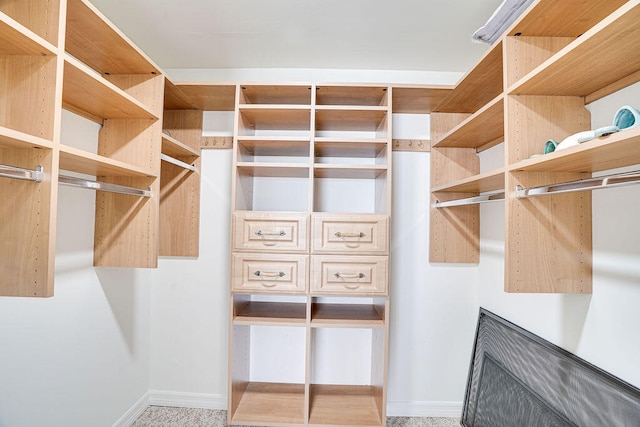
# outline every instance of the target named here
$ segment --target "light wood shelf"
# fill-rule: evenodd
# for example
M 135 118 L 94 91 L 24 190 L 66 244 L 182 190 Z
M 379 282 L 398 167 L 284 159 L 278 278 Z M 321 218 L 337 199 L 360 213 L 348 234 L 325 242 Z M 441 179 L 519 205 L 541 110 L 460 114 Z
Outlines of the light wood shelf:
M 369 107 L 355 106 L 351 107 L 347 106 L 316 106 L 316 131 L 330 130 L 335 131 L 377 131 L 387 116 L 388 107 Z
M 242 174 L 257 177 L 278 177 L 301 178 L 308 178 L 310 166 L 307 164 L 279 163 L 270 163 L 238 162 L 236 166 L 237 171 Z
M 555 0 L 536 0 L 529 7 L 514 23 L 506 32 L 506 35 L 513 36 L 517 34 L 524 36 L 555 37 L 579 37 L 606 17 L 627 2 L 627 0 L 586 1 L 582 0 L 564 0 L 560 2 Z
M 352 106 L 356 107 L 371 106 L 384 106 L 388 105 L 388 87 L 376 85 L 364 85 L 360 86 L 350 85 L 318 85 L 316 88 L 316 107 L 327 106 Z
M 314 174 L 315 178 L 324 179 L 328 178 L 351 179 L 375 179 L 386 173 L 388 169 L 386 165 L 350 165 L 324 164 L 316 163 L 314 166 Z
M 310 153 L 310 138 L 286 137 L 279 136 L 271 137 L 262 137 L 240 136 L 237 139 L 238 145 L 244 148 L 250 155 L 259 156 L 281 156 L 308 157 Z
M 640 164 L 640 127 L 633 127 L 611 135 L 585 142 L 580 145 L 557 151 L 538 157 L 521 161 L 509 166 L 509 171 L 538 172 L 595 172 Z
M 312 305 L 311 318 L 311 327 L 339 327 L 352 328 L 356 327 L 371 328 L 383 328 L 385 325 L 384 313 L 381 313 L 375 305 L 363 304 L 342 304 L 320 303 L 315 303 Z
M 424 86 L 404 85 L 394 85 L 392 88 L 392 112 L 395 114 L 430 114 L 451 92 L 455 86 L 441 85 L 434 86 L 430 85 Z
M 597 93 L 597 96 L 589 96 L 589 102 L 598 99 L 622 88 L 615 82 L 624 81 L 625 86 L 640 81 L 640 51 L 637 47 L 637 36 L 640 32 L 640 5 L 633 2 L 629 2 L 546 61 L 508 89 L 510 94 L 569 96 L 587 96 Z M 636 76 L 631 80 L 624 79 L 632 75 Z
M 233 320 L 233 325 L 257 325 L 304 326 L 306 323 L 306 303 L 300 303 L 268 302 L 254 301 L 250 301 L 239 306 Z
M 501 94 L 463 122 L 454 128 L 433 144 L 433 147 L 448 147 L 475 148 L 479 151 L 487 149 L 504 141 L 504 96 Z
M 311 121 L 311 110 L 309 106 L 284 105 L 262 105 L 241 105 L 239 112 L 247 122 L 251 128 L 258 130 L 303 130 L 310 131 Z
M 49 140 L 4 127 L 0 125 L 0 147 L 9 148 L 47 148 L 51 149 L 53 146 L 53 142 Z
M 325 426 L 331 425 L 346 426 L 380 426 L 382 421 L 376 398 L 376 391 L 374 387 L 368 386 L 310 384 L 310 399 L 309 424 Z
M 82 64 L 71 57 L 65 57 L 63 95 L 63 105 L 69 110 L 92 120 L 100 122 L 104 119 L 126 119 L 134 118 L 158 120 L 158 117 L 147 106 L 108 81 L 104 79 Z
M 132 74 L 162 74 L 162 72 L 144 52 L 137 47 L 94 6 L 86 0 L 68 0 L 67 7 L 67 19 L 65 43 L 65 50 L 76 58 L 101 74 L 123 75 Z
M 27 1 L 4 1 L 0 3 L 0 13 L 10 17 L 17 22 L 52 45 L 58 45 L 58 37 L 60 0 L 31 0 Z
M 305 401 L 305 384 L 261 383 L 249 382 L 243 392 L 236 410 L 230 417 L 232 424 L 276 426 L 280 426 L 290 424 L 305 425 L 304 413 Z
M 157 176 L 154 172 L 120 161 L 112 159 L 72 147 L 63 145 L 60 145 L 60 169 L 85 174 L 97 176 L 118 177 L 145 178 L 156 178 Z
M 314 147 L 316 157 L 347 157 L 376 158 L 386 150 L 388 143 L 387 139 L 350 138 L 314 137 Z
M 432 193 L 450 192 L 453 193 L 479 193 L 490 192 L 500 190 L 504 190 L 505 181 L 504 180 L 505 168 L 499 168 L 499 169 L 480 174 L 467 178 L 435 187 L 432 188 Z
M 502 42 L 500 41 L 495 43 L 479 61 L 476 66 L 459 81 L 455 88 L 434 110 L 438 112 L 461 113 L 474 113 L 503 92 L 503 63 Z
M 175 157 L 199 157 L 200 153 L 196 150 L 190 147 L 165 133 L 163 133 L 162 138 L 162 153 Z
M 312 89 L 311 85 L 298 85 L 294 84 L 288 85 L 284 84 L 272 85 L 260 85 L 252 84 L 250 85 L 240 84 L 240 95 L 239 102 L 242 106 L 254 104 L 260 105 L 273 104 L 296 105 L 309 106 L 311 103 L 311 93 Z
M 49 42 L 0 11 L 0 55 L 55 55 L 57 52 L 57 48 Z
M 193 82 L 174 82 L 167 78 L 165 85 L 165 102 L 164 107 L 168 110 L 187 110 L 191 109 L 203 111 L 234 111 L 235 106 L 236 84 L 213 82 L 209 83 Z

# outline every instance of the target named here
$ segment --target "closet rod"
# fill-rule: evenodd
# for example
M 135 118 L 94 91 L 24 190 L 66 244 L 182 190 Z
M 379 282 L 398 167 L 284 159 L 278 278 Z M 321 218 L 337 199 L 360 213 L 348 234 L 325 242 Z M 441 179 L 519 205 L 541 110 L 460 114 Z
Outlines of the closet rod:
M 568 182 L 544 186 L 534 187 L 526 189 L 519 185 L 516 186 L 516 198 L 523 198 L 553 194 L 567 193 L 569 192 L 593 190 L 620 186 L 640 184 L 640 171 L 611 175 Z
M 189 164 L 164 154 L 161 154 L 161 160 L 165 161 L 172 164 L 176 165 L 193 172 L 197 172 L 195 166 Z
M 63 175 L 59 175 L 58 183 L 62 185 L 81 188 L 90 189 L 121 194 L 146 197 L 152 197 L 151 188 L 147 189 L 147 190 L 115 184 L 89 180 L 73 177 Z
M 467 205 L 483 203 L 487 202 L 500 200 L 504 200 L 505 196 L 505 192 L 501 190 L 495 192 L 487 193 L 477 196 L 466 198 L 442 202 L 438 201 L 435 202 L 435 207 L 438 208 L 450 207 Z
M 15 179 L 26 180 L 36 182 L 41 182 L 44 174 L 42 166 L 37 166 L 35 170 L 33 170 L 22 168 L 4 165 L 0 165 L 0 177 L 12 178 Z

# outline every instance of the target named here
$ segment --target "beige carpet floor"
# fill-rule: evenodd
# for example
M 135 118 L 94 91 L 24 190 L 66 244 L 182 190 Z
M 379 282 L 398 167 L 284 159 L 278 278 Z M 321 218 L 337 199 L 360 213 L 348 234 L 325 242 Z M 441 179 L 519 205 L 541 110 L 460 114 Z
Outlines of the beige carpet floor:
M 227 426 L 226 421 L 226 411 L 216 410 L 199 409 L 168 407 L 151 406 L 135 421 L 132 427 L 222 427 Z M 429 418 L 407 417 L 388 417 L 387 422 L 387 427 L 449 427 L 460 426 L 460 422 L 459 418 Z

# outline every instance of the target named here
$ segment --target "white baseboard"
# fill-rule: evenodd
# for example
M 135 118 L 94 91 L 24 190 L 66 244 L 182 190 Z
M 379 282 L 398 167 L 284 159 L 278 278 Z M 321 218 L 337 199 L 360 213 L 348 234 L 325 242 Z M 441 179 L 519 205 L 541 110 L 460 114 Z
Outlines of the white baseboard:
M 227 406 L 227 399 L 226 395 L 199 393 L 180 392 L 156 390 L 149 390 L 149 406 L 164 406 L 207 409 L 222 410 L 226 410 Z
M 387 416 L 400 417 L 461 417 L 463 402 L 417 401 L 387 401 Z
M 113 427 L 127 427 L 131 426 L 140 415 L 148 408 L 149 404 L 149 392 L 147 392 L 117 421 L 113 425 Z

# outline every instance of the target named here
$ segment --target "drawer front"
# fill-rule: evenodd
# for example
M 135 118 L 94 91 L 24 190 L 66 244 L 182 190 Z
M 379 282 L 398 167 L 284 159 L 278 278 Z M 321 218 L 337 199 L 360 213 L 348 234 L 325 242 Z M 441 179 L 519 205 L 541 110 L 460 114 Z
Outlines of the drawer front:
M 289 293 L 307 293 L 308 264 L 308 255 L 279 255 L 257 254 L 232 254 L 232 291 L 258 293 L 268 292 Z
M 308 252 L 308 214 L 302 214 L 246 212 L 234 212 L 233 217 L 233 247 L 235 251 L 258 251 L 281 252 Z
M 383 256 L 355 257 L 313 256 L 312 290 L 312 294 L 339 294 L 362 295 L 388 295 L 388 258 Z
M 388 254 L 388 215 L 327 215 L 321 214 L 313 216 L 313 253 L 331 253 L 384 254 Z

